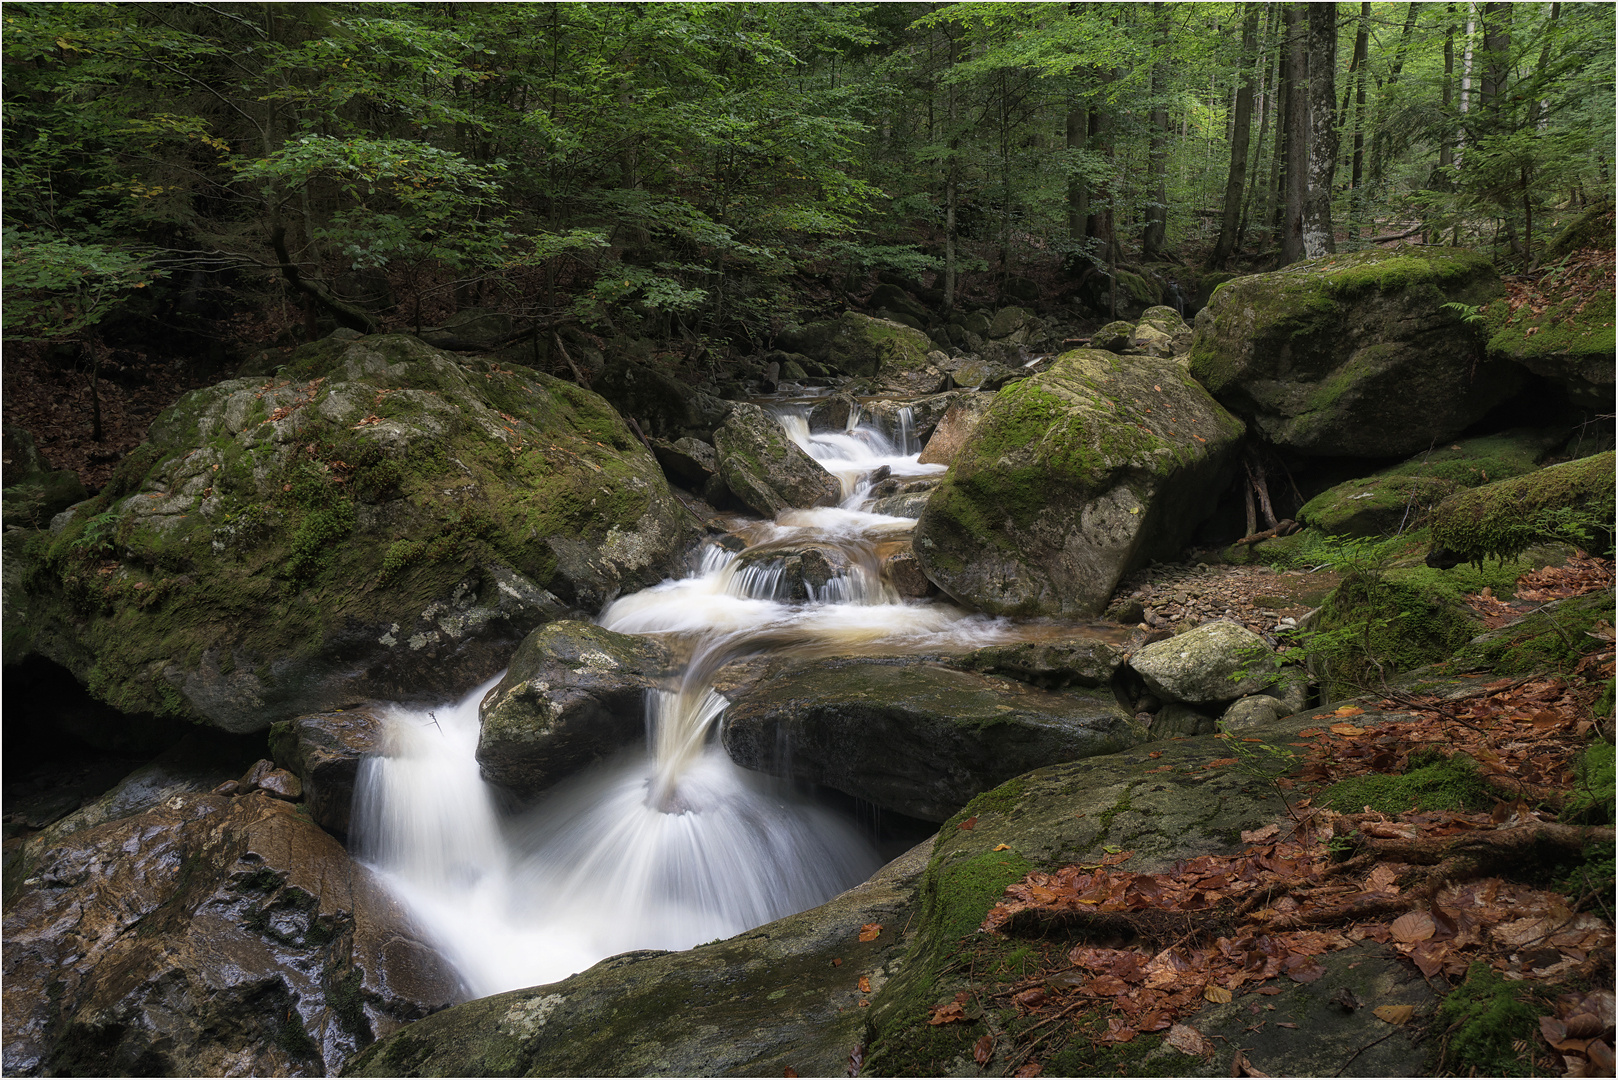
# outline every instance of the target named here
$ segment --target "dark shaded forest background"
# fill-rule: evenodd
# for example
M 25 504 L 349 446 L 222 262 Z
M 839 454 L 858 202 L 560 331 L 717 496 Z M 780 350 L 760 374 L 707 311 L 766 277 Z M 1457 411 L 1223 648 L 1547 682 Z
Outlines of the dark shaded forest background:
M 633 353 L 691 383 L 705 381 L 805 321 L 856 304 L 881 282 L 900 285 L 934 308 L 1019 303 L 1098 325 L 1108 317 L 1120 268 L 1195 295 L 1224 276 L 1382 243 L 1450 243 L 1490 250 L 1506 274 L 1537 275 L 1557 223 L 1613 191 L 1614 9 L 1610 4 L 1508 3 L 798 4 L 41 4 L 4 7 L 4 364 L 6 420 L 32 429 L 48 459 L 97 485 L 180 391 L 228 377 L 255 348 L 290 346 L 342 324 L 364 332 L 434 326 L 469 306 L 508 313 L 539 367 L 569 376 L 559 343 L 567 337 Z

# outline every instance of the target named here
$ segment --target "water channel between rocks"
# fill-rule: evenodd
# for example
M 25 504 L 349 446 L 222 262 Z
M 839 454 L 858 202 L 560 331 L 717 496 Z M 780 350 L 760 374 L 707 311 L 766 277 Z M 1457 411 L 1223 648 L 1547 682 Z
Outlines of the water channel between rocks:
M 356 795 L 354 840 L 357 853 L 376 869 L 478 996 L 559 980 L 611 955 L 635 949 L 684 949 L 807 909 L 866 879 L 881 863 L 875 845 L 843 810 L 820 805 L 788 783 L 734 765 L 714 735 L 728 703 L 712 686 L 726 662 L 762 652 L 838 653 L 957 652 L 1036 634 L 1039 629 L 967 613 L 945 602 L 902 599 L 881 572 L 882 558 L 909 535 L 916 519 L 869 512 L 869 476 L 884 465 L 901 483 L 943 473 L 944 466 L 919 464 L 906 408 L 890 434 L 864 421 L 842 433 L 810 434 L 807 406 L 777 405 L 772 410 L 791 439 L 841 481 L 842 506 L 782 512 L 774 522 L 738 519 L 733 535 L 746 546 L 739 554 L 709 542 L 694 573 L 616 600 L 596 620 L 616 632 L 666 636 L 691 657 L 676 685 L 647 694 L 647 744 L 591 767 L 554 788 L 536 806 L 515 810 L 480 774 L 475 755 L 479 734 L 478 705 L 499 676 L 452 704 L 431 710 L 389 709 L 390 754 L 365 761 Z M 832 552 L 840 569 L 798 602 L 787 601 L 781 554 L 808 546 Z

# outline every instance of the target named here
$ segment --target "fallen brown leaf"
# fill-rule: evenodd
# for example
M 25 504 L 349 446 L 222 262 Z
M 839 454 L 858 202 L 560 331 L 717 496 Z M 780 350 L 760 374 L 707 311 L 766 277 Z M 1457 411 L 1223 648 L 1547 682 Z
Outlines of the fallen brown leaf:
M 883 928 L 882 924 L 863 924 L 858 939 L 862 942 L 870 942 L 875 940 L 879 937 L 880 933 Z
M 1408 1022 L 1414 1013 L 1414 1005 L 1384 1005 L 1376 1007 L 1372 1010 L 1375 1015 L 1386 1022 L 1395 1025 L 1402 1025 Z

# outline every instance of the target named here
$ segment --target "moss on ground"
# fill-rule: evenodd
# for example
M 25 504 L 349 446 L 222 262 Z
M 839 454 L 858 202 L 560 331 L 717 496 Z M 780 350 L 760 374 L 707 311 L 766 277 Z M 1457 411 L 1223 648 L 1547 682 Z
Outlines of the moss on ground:
M 1600 553 L 1610 553 L 1613 549 L 1615 456 L 1611 451 L 1547 468 L 1531 474 L 1458 493 L 1444 500 L 1432 515 L 1433 543 L 1477 563 L 1488 557 L 1511 559 L 1532 545 L 1550 540 L 1572 543 Z
M 1506 677 L 1544 671 L 1567 671 L 1587 653 L 1599 647 L 1600 642 L 1588 634 L 1599 624 L 1612 621 L 1614 592 L 1607 590 L 1568 599 L 1529 614 L 1519 622 L 1470 642 L 1457 652 L 1454 663 L 1458 669 L 1486 668 Z
M 1472 1069 L 1472 1075 L 1495 1076 L 1532 1075 L 1519 1045 L 1535 1045 L 1539 1018 L 1547 1006 L 1535 998 L 1540 989 L 1533 983 L 1508 981 L 1484 964 L 1478 962 L 1471 967 L 1465 980 L 1443 999 L 1438 1008 L 1435 1034 L 1440 1035 L 1445 1071 L 1456 1076 Z
M 1315 804 L 1346 813 L 1359 813 L 1368 806 L 1375 811 L 1391 815 L 1413 810 L 1469 810 L 1486 809 L 1496 801 L 1489 787 L 1480 776 L 1474 763 L 1464 757 L 1456 756 L 1411 769 L 1401 776 L 1374 774 L 1348 778 L 1330 786 L 1315 797 Z

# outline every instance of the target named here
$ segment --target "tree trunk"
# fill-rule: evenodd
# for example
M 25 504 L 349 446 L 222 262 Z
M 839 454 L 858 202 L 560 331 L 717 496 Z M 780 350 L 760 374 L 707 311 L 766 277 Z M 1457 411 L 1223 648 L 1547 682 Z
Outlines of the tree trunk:
M 1150 137 L 1148 155 L 1149 188 L 1152 198 L 1146 210 L 1142 241 L 1142 259 L 1149 260 L 1160 258 L 1166 235 L 1167 191 L 1167 146 L 1170 133 L 1168 111 L 1161 99 L 1167 88 L 1169 25 L 1164 3 L 1153 3 L 1153 17 L 1158 27 L 1151 82 Z
M 1454 61 L 1454 39 L 1456 27 L 1454 23 L 1455 5 L 1451 2 L 1447 7 L 1448 21 L 1446 25 L 1444 44 L 1444 74 L 1442 82 L 1441 105 L 1443 115 L 1448 118 L 1453 101 Z M 1440 142 L 1439 168 L 1447 173 L 1454 165 L 1454 142 L 1447 136 Z
M 1089 206 L 1089 191 L 1083 179 L 1075 174 L 1069 176 L 1067 192 L 1068 232 L 1069 241 L 1076 245 L 1084 239 Z M 1070 153 L 1080 149 L 1085 145 L 1087 111 L 1075 102 L 1070 104 L 1066 118 L 1066 146 Z
M 1249 2 L 1245 6 L 1242 34 L 1243 58 L 1243 75 L 1236 96 L 1233 110 L 1230 159 L 1221 227 L 1213 250 L 1205 265 L 1211 269 L 1222 266 L 1232 253 L 1237 241 L 1242 196 L 1246 182 L 1249 142 L 1254 95 L 1254 71 L 1257 43 L 1259 4 Z
M 1390 99 L 1394 88 L 1399 81 L 1421 4 L 1413 1 L 1407 5 L 1406 18 L 1390 69 L 1385 82 L 1379 88 L 1371 122 L 1372 134 L 1372 149 L 1369 167 L 1369 176 L 1372 184 L 1380 184 L 1385 176 L 1385 162 L 1390 139 L 1383 129 L 1384 103 Z M 1446 106 L 1449 99 L 1448 76 L 1450 72 L 1446 69 L 1443 93 Z M 1447 151 L 1447 145 L 1440 145 L 1441 158 Z M 1452 45 L 1447 42 L 1447 47 L 1452 49 Z
M 1309 82 L 1307 72 L 1306 31 L 1303 4 L 1289 4 L 1287 10 L 1287 99 L 1285 125 L 1286 140 L 1285 157 L 1285 194 L 1280 235 L 1281 245 L 1280 266 L 1288 265 L 1306 257 L 1304 239 L 1310 139 Z
M 1476 2 L 1469 2 L 1463 38 L 1463 61 L 1461 85 L 1459 100 L 1460 126 L 1456 141 L 1453 163 L 1456 169 L 1461 168 L 1467 137 L 1467 126 L 1470 114 L 1473 60 L 1473 43 L 1476 26 Z
M 1362 187 L 1367 98 L 1367 70 L 1368 30 L 1370 20 L 1371 6 L 1369 0 L 1363 0 L 1358 30 L 1356 34 L 1353 64 L 1356 82 L 1355 89 L 1355 123 L 1350 188 L 1357 192 Z
M 1274 20 L 1272 7 L 1265 5 L 1263 9 L 1264 29 L 1261 35 L 1260 66 L 1263 82 L 1254 104 L 1260 118 L 1260 127 L 1254 150 L 1254 158 L 1249 188 L 1235 242 L 1237 250 L 1243 246 L 1254 212 L 1265 213 L 1268 203 L 1259 199 L 1259 192 L 1264 191 L 1266 201 L 1275 191 L 1273 171 L 1268 173 L 1263 167 L 1266 143 L 1279 75 L 1279 50 L 1266 51 L 1273 33 Z
M 1338 134 L 1335 124 L 1335 58 L 1337 31 L 1337 14 L 1335 2 L 1309 4 L 1307 52 L 1309 124 L 1307 162 L 1307 184 L 1304 197 L 1302 226 L 1304 257 L 1314 259 L 1335 251 L 1331 210 L 1332 185 L 1337 162 Z

